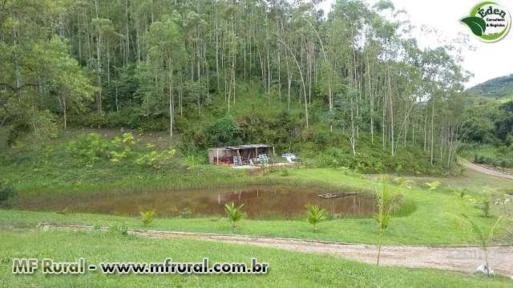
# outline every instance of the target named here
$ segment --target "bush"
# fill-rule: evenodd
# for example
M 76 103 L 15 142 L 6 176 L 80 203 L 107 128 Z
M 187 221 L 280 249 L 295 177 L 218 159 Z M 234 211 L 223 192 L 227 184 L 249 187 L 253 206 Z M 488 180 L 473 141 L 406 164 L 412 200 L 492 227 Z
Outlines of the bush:
M 97 133 L 90 133 L 85 135 L 81 135 L 75 140 L 69 141 L 66 145 L 66 151 L 76 158 L 88 163 L 92 163 L 102 159 L 109 159 L 111 155 L 111 151 L 113 150 L 113 145 Z
M 317 224 L 327 219 L 327 213 L 325 209 L 323 209 L 318 206 L 314 205 L 310 205 L 308 206 L 307 207 L 307 221 L 311 224 L 313 225 L 313 231 L 316 232 L 317 230 Z
M 1 151 L 8 148 L 9 146 L 8 144 L 9 138 L 8 138 L 10 133 L 9 129 L 5 127 L 0 127 L 0 151 Z
M 153 145 L 143 145 L 130 133 L 125 133 L 120 136 L 115 137 L 110 141 L 95 133 L 91 133 L 86 135 L 82 135 L 71 141 L 65 144 L 65 150 L 71 157 L 76 159 L 81 164 L 92 164 L 102 161 L 108 161 L 112 163 L 128 165 L 140 166 L 144 168 L 151 168 L 156 170 L 160 170 L 166 168 L 181 168 L 181 164 L 175 156 L 176 150 L 171 148 L 160 151 L 156 150 Z
M 335 144 L 335 141 L 330 140 L 328 148 L 324 150 L 317 146 L 310 143 L 305 143 L 301 145 L 301 152 L 310 166 L 319 167 L 328 167 L 333 168 L 346 167 L 361 173 L 366 174 L 394 173 L 404 175 L 420 175 L 424 174 L 439 175 L 448 172 L 441 162 L 433 167 L 431 166 L 428 155 L 421 149 L 413 147 L 404 148 L 393 157 L 389 151 L 383 151 L 378 138 L 374 139 L 374 144 L 370 143 L 370 140 L 363 136 L 357 147 L 355 156 L 351 151 L 349 143 L 345 143 Z M 450 173 L 457 172 L 451 170 Z
M 208 154 L 204 153 L 205 154 L 197 153 L 189 153 L 185 155 L 184 160 L 185 165 L 189 166 L 187 167 L 192 167 L 208 164 Z
M 392 210 L 392 215 L 395 217 L 403 217 L 411 215 L 412 213 L 416 211 L 417 207 L 416 203 L 413 200 L 405 198 L 402 194 L 398 194 L 394 196 L 394 206 Z
M 225 204 L 225 211 L 228 219 L 232 224 L 232 229 L 234 229 L 237 227 L 237 223 L 242 219 L 243 215 L 242 210 L 241 210 L 244 206 L 244 204 L 240 204 L 237 208 L 233 202 L 230 204 Z
M 11 203 L 14 198 L 16 197 L 17 193 L 14 187 L 10 184 L 6 182 L 2 181 L 0 181 L 0 207 L 10 207 L 12 203 Z
M 475 207 L 477 208 L 480 210 L 481 210 L 483 218 L 484 217 L 490 217 L 490 200 L 487 199 L 482 201 Z
M 214 147 L 226 145 L 237 145 L 241 144 L 242 140 L 242 133 L 240 128 L 231 115 L 228 114 L 221 118 L 216 121 L 209 127 L 208 126 L 206 135 L 207 139 L 207 143 L 209 147 Z
M 190 208 L 186 207 L 184 208 L 180 211 L 179 216 L 181 218 L 191 218 L 192 216 L 192 210 Z
M 466 144 L 459 150 L 461 155 L 467 158 L 472 160 L 475 164 L 483 164 L 503 168 L 513 168 L 513 146 L 508 147 L 503 145 L 481 145 L 473 144 L 475 145 Z
M 158 170 L 171 166 L 176 150 L 174 149 L 167 149 L 159 152 L 157 151 L 151 151 L 143 154 L 138 157 L 134 162 L 139 165 L 145 167 L 149 167 Z
M 146 226 L 150 224 L 153 220 L 155 213 L 155 211 L 153 210 L 144 210 L 146 211 L 141 211 L 139 212 L 141 217 L 141 219 L 144 225 Z

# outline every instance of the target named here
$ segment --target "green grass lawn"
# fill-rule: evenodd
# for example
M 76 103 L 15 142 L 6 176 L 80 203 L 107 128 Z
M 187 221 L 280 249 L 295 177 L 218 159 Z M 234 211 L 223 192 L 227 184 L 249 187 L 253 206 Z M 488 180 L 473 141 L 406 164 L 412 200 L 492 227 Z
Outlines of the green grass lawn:
M 406 199 L 415 203 L 416 210 L 406 216 L 393 218 L 384 240 L 386 244 L 444 245 L 477 244 L 477 238 L 461 215 L 467 215 L 484 229 L 492 225 L 498 215 L 502 215 L 503 211 L 493 205 L 492 209 L 492 217 L 482 217 L 482 212 L 466 198 L 471 196 L 478 200 L 482 196 L 476 191 L 470 190 L 464 200 L 454 191 L 450 189 L 455 180 L 447 177 L 447 183 L 443 178 L 440 189 L 432 191 L 416 186 L 410 189 L 400 187 L 390 184 L 392 190 L 403 193 Z M 327 221 L 319 225 L 319 231 L 314 233 L 306 220 L 243 220 L 235 233 L 240 234 L 320 240 L 353 243 L 377 243 L 377 226 L 374 218 L 346 218 Z M 68 224 L 111 225 L 125 224 L 130 228 L 142 228 L 143 224 L 139 218 L 107 215 L 70 213 L 66 215 L 57 214 L 56 211 L 42 212 L 34 212 L 14 210 L 0 210 L 0 225 L 5 226 L 32 227 L 41 222 Z M 343 170 L 327 169 L 292 169 L 286 178 L 291 181 L 319 182 L 371 190 L 379 184 L 372 177 L 351 173 Z M 156 218 L 149 228 L 167 230 L 206 232 L 225 234 L 233 233 L 230 224 L 222 216 L 217 217 L 179 218 Z M 497 237 L 503 243 L 511 243 L 511 239 L 505 239 L 499 230 Z M 501 189 L 501 185 L 508 182 L 496 181 L 491 189 Z M 511 223 L 511 218 L 504 223 L 504 228 Z M 433 180 L 421 178 L 417 182 Z M 484 179 L 476 178 L 478 182 Z
M 467 190 L 472 193 L 477 194 L 482 194 L 500 192 L 513 192 L 513 180 L 490 176 L 488 175 L 471 170 L 466 170 L 459 176 L 443 178 L 425 177 L 418 177 L 410 178 L 419 183 L 423 183 L 438 180 L 443 183 L 444 186 L 450 190 Z
M 456 191 L 465 189 L 474 194 L 481 194 L 484 192 L 493 192 L 508 191 L 513 189 L 513 180 L 499 178 L 480 173 L 470 170 L 464 170 L 462 174 L 458 176 L 444 177 L 411 177 L 407 176 L 402 178 L 411 180 L 416 183 L 417 188 L 427 188 L 424 184 L 427 182 L 437 181 L 441 182 L 440 190 L 449 191 Z M 289 171 L 292 176 L 305 181 L 309 180 L 314 181 L 321 181 L 333 184 L 338 184 L 347 185 L 355 187 L 368 188 L 374 188 L 376 185 L 376 180 L 384 175 L 362 175 L 346 169 L 294 169 Z M 385 175 L 386 178 L 392 179 L 399 176 Z
M 0 233 L 0 242 L 2 246 L 0 253 L 0 287 L 198 287 L 511 287 L 511 280 L 498 277 L 489 279 L 465 274 L 425 269 L 416 269 L 381 267 L 353 262 L 330 256 L 297 253 L 265 248 L 188 240 L 173 240 L 149 239 L 122 235 L 111 232 L 73 232 L 3 229 Z M 83 256 L 88 263 L 98 263 L 103 261 L 160 262 L 169 257 L 178 262 L 197 262 L 207 256 L 211 262 L 238 262 L 249 263 L 251 257 L 256 257 L 259 261 L 269 263 L 270 269 L 268 275 L 157 275 L 103 275 L 98 272 L 88 272 L 84 275 L 43 276 L 40 272 L 33 275 L 11 275 L 11 264 L 14 257 L 52 258 L 57 261 L 72 261 Z

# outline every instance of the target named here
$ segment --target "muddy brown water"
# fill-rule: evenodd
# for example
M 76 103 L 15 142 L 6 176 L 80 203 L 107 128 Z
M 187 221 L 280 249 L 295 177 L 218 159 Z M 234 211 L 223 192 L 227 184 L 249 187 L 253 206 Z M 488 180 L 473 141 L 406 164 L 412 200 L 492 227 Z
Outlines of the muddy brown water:
M 375 200 L 372 194 L 361 192 L 356 194 L 349 191 L 329 191 L 336 194 L 340 197 L 325 199 L 318 196 L 326 191 L 309 188 L 271 187 L 265 187 L 206 189 L 191 189 L 175 191 L 147 191 L 120 193 L 97 193 L 85 195 L 33 196 L 29 198 L 23 198 L 17 203 L 20 208 L 29 210 L 60 211 L 94 213 L 133 216 L 139 215 L 139 211 L 150 209 L 155 210 L 158 217 L 171 217 L 224 216 L 224 204 L 233 202 L 237 205 L 244 204 L 243 212 L 251 219 L 266 219 L 270 218 L 287 219 L 296 219 L 305 216 L 306 205 L 318 205 L 328 211 L 331 216 L 338 217 L 369 217 L 375 213 Z

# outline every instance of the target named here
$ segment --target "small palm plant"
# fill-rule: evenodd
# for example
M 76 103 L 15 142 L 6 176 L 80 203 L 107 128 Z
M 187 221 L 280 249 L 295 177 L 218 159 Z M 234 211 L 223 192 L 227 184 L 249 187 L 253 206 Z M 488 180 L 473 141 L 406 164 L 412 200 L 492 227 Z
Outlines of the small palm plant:
M 225 211 L 228 219 L 232 224 L 232 228 L 234 231 L 237 226 L 237 223 L 242 219 L 243 215 L 242 210 L 241 210 L 244 206 L 244 204 L 240 204 L 237 208 L 233 202 L 230 204 L 226 203 L 225 206 Z
M 307 219 L 309 223 L 313 225 L 313 231 L 316 232 L 317 230 L 317 224 L 327 219 L 327 213 L 325 209 L 323 209 L 316 205 L 310 205 L 308 206 L 307 207 Z
M 383 185 L 383 188 L 380 193 L 377 193 L 377 206 L 378 210 L 375 217 L 378 224 L 378 248 L 377 261 L 377 265 L 379 265 L 381 253 L 382 244 L 385 232 L 388 228 L 391 220 L 391 216 L 393 211 L 393 196 L 387 187 L 388 186 Z
M 155 211 L 153 210 L 147 210 L 143 211 L 140 211 L 139 213 L 141 217 L 141 219 L 144 225 L 146 226 L 150 224 L 152 222 L 155 215 Z
M 492 225 L 483 228 L 476 224 L 471 218 L 464 214 L 462 216 L 470 225 L 471 231 L 475 234 L 478 241 L 484 253 L 485 259 L 485 267 L 487 276 L 490 276 L 491 269 L 489 265 L 488 248 L 494 237 L 496 232 L 502 223 L 504 219 L 503 217 L 499 217 Z

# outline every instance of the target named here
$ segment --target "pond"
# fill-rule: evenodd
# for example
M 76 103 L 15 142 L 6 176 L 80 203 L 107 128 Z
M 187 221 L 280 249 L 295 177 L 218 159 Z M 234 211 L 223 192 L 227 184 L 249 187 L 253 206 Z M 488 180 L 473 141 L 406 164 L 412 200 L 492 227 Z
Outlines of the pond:
M 270 186 L 263 185 L 244 188 L 188 189 L 173 191 L 147 191 L 120 193 L 97 193 L 86 195 L 74 195 L 42 196 L 19 199 L 18 205 L 20 209 L 54 211 L 60 211 L 64 209 L 70 212 L 96 213 L 131 216 L 138 216 L 141 210 L 154 209 L 158 217 L 173 217 L 224 216 L 224 204 L 233 202 L 237 205 L 244 204 L 243 212 L 251 219 L 290 219 L 305 218 L 306 205 L 318 205 L 328 211 L 331 216 L 338 217 L 368 217 L 374 215 L 376 208 L 375 199 L 373 195 L 369 193 L 337 190 L 327 191 L 321 188 L 305 187 Z

